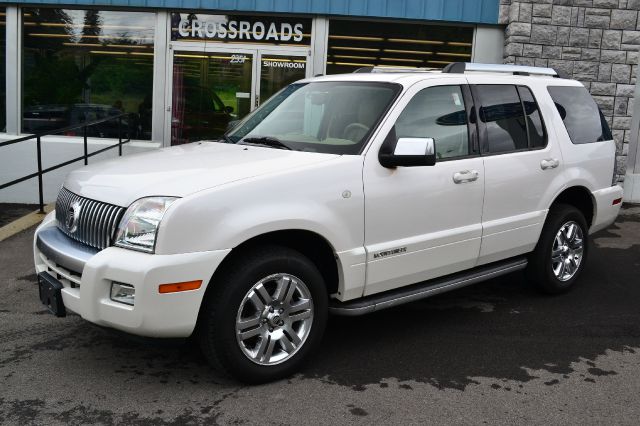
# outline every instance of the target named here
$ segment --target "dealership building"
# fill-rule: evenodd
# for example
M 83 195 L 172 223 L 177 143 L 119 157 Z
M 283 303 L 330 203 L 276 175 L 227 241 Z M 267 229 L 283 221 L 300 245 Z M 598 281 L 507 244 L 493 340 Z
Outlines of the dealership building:
M 638 152 L 638 118 L 633 115 L 640 40 L 639 0 L 553 0 L 538 1 L 478 0 L 49 0 L 0 2 L 0 53 L 4 58 L 0 73 L 0 142 L 23 135 L 45 132 L 122 113 L 129 113 L 122 123 L 107 122 L 88 130 L 89 153 L 113 144 L 124 131 L 133 140 L 124 147 L 125 154 L 220 137 L 232 121 L 239 120 L 288 83 L 313 75 L 349 73 L 363 67 L 442 68 L 452 62 L 511 63 L 553 67 L 563 76 L 581 80 L 601 106 L 618 144 L 618 172 L 628 200 L 640 201 L 640 156 Z M 0 148 L 0 184 L 36 171 L 35 140 Z M 45 168 L 83 154 L 83 131 L 75 129 L 42 138 L 42 161 Z M 0 191 L 0 202 L 37 202 L 37 181 L 33 179 Z M 66 172 L 83 164 L 77 162 L 45 176 L 45 201 L 53 201 Z M 117 155 L 116 149 L 91 158 L 91 162 Z

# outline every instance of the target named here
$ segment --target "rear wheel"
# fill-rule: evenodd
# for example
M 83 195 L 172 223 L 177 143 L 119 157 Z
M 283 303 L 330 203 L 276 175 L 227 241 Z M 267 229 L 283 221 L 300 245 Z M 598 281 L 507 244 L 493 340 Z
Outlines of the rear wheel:
M 588 250 L 588 226 L 583 214 L 573 206 L 562 204 L 552 207 L 542 232 L 541 237 L 535 250 L 530 259 L 528 270 L 528 276 L 540 290 L 546 293 L 555 294 L 565 292 L 572 288 L 584 268 Z
M 327 294 L 325 284 L 320 273 L 313 262 L 295 250 L 278 246 L 270 246 L 251 250 L 235 257 L 216 279 L 203 304 L 199 326 L 199 340 L 204 354 L 213 365 L 242 381 L 250 383 L 259 383 L 279 379 L 294 373 L 305 359 L 317 349 L 326 325 L 327 315 Z

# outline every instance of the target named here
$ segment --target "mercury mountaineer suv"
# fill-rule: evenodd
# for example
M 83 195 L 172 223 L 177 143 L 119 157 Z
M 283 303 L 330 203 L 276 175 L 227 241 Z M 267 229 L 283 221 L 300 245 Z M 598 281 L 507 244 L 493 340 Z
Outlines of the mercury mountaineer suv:
M 41 301 L 58 317 L 70 311 L 93 323 L 137 335 L 164 338 L 195 337 L 209 362 L 243 382 L 263 382 L 291 375 L 320 346 L 328 315 L 360 315 L 424 298 L 522 269 L 538 288 L 547 293 L 563 293 L 575 285 L 587 260 L 589 235 L 610 225 L 619 213 L 623 190 L 615 184 L 615 144 L 605 118 L 585 88 L 577 81 L 560 79 L 552 69 L 455 63 L 441 71 L 385 72 L 376 69 L 299 81 L 283 89 L 217 141 L 196 142 L 91 165 L 69 173 L 58 196 L 55 209 L 37 229 L 33 246 Z

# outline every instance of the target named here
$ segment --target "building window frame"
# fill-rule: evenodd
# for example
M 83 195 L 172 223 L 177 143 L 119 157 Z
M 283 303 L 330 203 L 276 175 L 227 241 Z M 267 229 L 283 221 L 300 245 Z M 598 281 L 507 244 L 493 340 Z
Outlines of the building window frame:
M 15 5 L 6 5 L 6 61 L 5 65 L 6 69 L 6 134 L 17 135 L 21 133 L 21 112 L 22 108 L 21 101 L 22 87 L 21 89 L 22 55 L 21 45 L 22 35 L 22 27 L 21 8 Z
M 152 123 L 151 142 L 159 143 L 163 146 L 168 146 L 165 139 L 166 135 L 165 133 L 167 110 L 170 105 L 167 100 L 166 88 L 169 76 L 168 73 L 170 49 L 170 31 L 171 33 L 170 11 L 166 10 L 156 10 L 156 23 L 154 45 L 154 60 L 152 98 Z

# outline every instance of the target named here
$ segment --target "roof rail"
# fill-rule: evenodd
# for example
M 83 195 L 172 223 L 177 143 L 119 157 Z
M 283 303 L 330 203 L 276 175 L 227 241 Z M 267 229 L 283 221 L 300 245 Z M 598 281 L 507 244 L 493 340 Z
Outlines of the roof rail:
M 550 68 L 502 64 L 492 64 L 470 63 L 456 62 L 448 65 L 441 71 L 444 73 L 454 73 L 477 72 L 508 73 L 515 75 L 536 75 L 558 77 L 557 73 L 554 69 Z
M 368 66 L 356 69 L 353 73 L 410 73 L 427 72 L 431 72 L 440 71 L 440 69 L 434 68 L 416 68 L 406 67 L 384 66 Z

